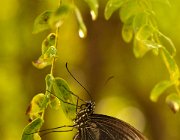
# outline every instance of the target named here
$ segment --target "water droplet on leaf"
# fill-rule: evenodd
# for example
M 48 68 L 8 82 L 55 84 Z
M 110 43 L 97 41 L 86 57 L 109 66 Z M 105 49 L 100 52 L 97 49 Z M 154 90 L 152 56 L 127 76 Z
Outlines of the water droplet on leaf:
M 90 12 L 92 19 L 92 20 L 96 20 L 97 16 L 93 10 L 90 11 Z
M 85 34 L 82 29 L 79 29 L 79 34 L 80 38 L 84 38 L 85 36 Z

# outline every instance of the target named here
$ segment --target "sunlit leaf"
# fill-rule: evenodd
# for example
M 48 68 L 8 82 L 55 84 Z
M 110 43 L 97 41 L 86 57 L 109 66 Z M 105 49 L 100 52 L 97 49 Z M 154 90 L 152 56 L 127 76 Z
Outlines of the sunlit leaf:
M 27 115 L 28 113 L 30 120 L 34 120 L 34 119 L 42 116 L 43 109 L 42 104 L 45 97 L 46 96 L 42 93 L 40 93 L 35 96 L 33 98 L 26 112 Z
M 137 31 L 143 26 L 147 24 L 147 14 L 144 12 L 138 14 L 134 17 L 133 24 L 133 28 L 135 32 Z
M 67 118 L 72 119 L 74 119 L 76 114 L 76 103 L 75 105 L 73 99 L 72 94 L 69 87 L 67 83 L 64 79 L 60 78 L 55 78 L 53 86 L 54 92 L 54 93 L 60 100 L 62 108 L 64 112 L 67 117 Z M 68 104 L 69 103 L 71 104 Z M 71 105 L 72 104 L 74 105 Z
M 134 39 L 133 48 L 133 52 L 135 56 L 135 57 L 140 58 L 144 56 L 150 49 L 151 51 L 151 48 L 149 48 L 145 45 L 147 44 L 144 44 L 143 40 Z
M 45 59 L 50 59 L 55 58 L 57 53 L 57 48 L 56 50 L 55 46 L 50 46 L 44 54 L 43 57 Z
M 174 113 L 178 112 L 180 107 L 180 96 L 178 94 L 174 93 L 169 95 L 168 95 L 166 99 L 166 102 L 170 108 Z
M 164 91 L 168 88 L 174 84 L 170 81 L 162 81 L 157 84 L 155 86 L 151 92 L 150 99 L 155 102 L 158 100 L 159 96 L 163 94 Z
M 129 43 L 132 39 L 133 35 L 133 29 L 131 25 L 125 24 L 124 23 L 122 30 L 122 36 L 125 42 Z
M 104 14 L 106 19 L 108 20 L 114 12 L 122 6 L 124 2 L 128 1 L 126 0 L 109 0 L 106 5 Z
M 51 15 L 52 15 L 53 12 L 49 10 L 47 11 L 46 11 L 39 15 L 35 20 L 33 29 L 33 33 L 38 33 L 42 31 L 46 30 L 50 28 L 49 23 L 48 24 Z
M 158 43 L 154 42 L 153 38 L 154 34 L 154 30 L 151 26 L 147 25 L 143 25 L 138 31 L 135 36 L 134 42 L 134 46 L 133 50 L 135 55 L 138 59 L 138 57 L 143 57 L 149 50 L 153 50 L 155 54 L 158 54 L 158 49 L 162 47 L 162 45 Z
M 42 54 L 46 54 L 45 53 L 49 48 L 51 46 L 55 46 L 56 37 L 55 33 L 50 33 L 42 43 Z
M 64 21 L 67 17 L 69 13 L 71 10 L 70 6 L 68 5 L 61 5 L 52 15 L 49 21 L 49 23 L 53 28 L 55 25 L 56 28 L 62 25 Z
M 59 109 L 60 105 L 60 102 L 58 98 L 54 96 L 51 92 L 52 92 L 52 87 L 54 82 L 54 78 L 52 74 L 48 74 L 45 79 L 46 81 L 46 91 L 45 96 L 47 97 L 45 97 L 43 102 L 44 106 L 47 106 L 49 104 L 51 108 L 56 109 L 56 110 Z
M 58 98 L 51 94 L 50 99 L 50 104 L 49 104 L 51 108 L 55 109 L 56 110 L 60 108 L 60 100 Z
M 46 83 L 46 90 L 51 91 L 52 86 L 54 81 L 54 78 L 52 74 L 48 74 L 48 76 L 47 74 L 45 79 Z
M 175 61 L 168 51 L 167 52 L 166 48 L 163 47 L 161 50 L 161 54 L 165 63 L 166 66 L 170 74 L 170 77 L 172 81 L 177 82 L 179 78 L 179 69 Z
M 21 140 L 41 140 L 41 139 L 38 133 L 37 133 L 41 127 L 44 121 L 43 122 L 42 118 L 37 118 L 30 123 L 24 128 Z
M 136 35 L 136 38 L 139 40 L 146 40 L 150 39 L 153 35 L 154 31 L 152 27 L 148 25 L 145 25 L 141 27 L 138 31 Z
M 42 56 L 40 57 L 39 58 L 39 59 L 33 62 L 32 61 L 33 66 L 34 66 L 39 69 L 42 69 L 46 67 L 47 66 L 51 65 L 52 64 L 52 60 L 42 58 L 44 57 Z
M 35 67 L 39 69 L 43 69 L 44 68 L 47 66 L 51 65 L 54 58 L 56 58 L 57 50 L 55 47 L 56 46 L 50 46 L 46 51 L 46 52 L 39 57 L 39 59 L 34 62 L 32 62 Z
M 51 93 L 49 92 L 51 92 L 54 79 L 55 78 L 51 75 L 53 74 L 47 74 L 45 79 L 46 83 L 46 91 L 45 96 L 42 102 L 42 108 L 45 109 L 48 105 L 50 102 Z
M 85 0 L 89 6 L 91 10 L 91 12 L 90 12 L 93 20 L 97 20 L 96 19 L 98 15 L 98 6 L 99 8 L 98 0 Z
M 135 0 L 130 0 L 132 1 L 128 1 L 124 4 L 123 5 L 120 10 L 120 14 L 119 12 L 120 16 L 120 18 L 123 23 L 124 23 L 128 22 L 126 21 L 133 17 L 138 13 L 142 11 L 142 10 L 139 6 L 137 1 Z
M 76 17 L 78 22 L 79 28 L 79 35 L 81 38 L 85 38 L 87 34 L 87 30 L 85 25 L 81 14 L 78 8 L 74 6 L 74 9 Z
M 174 44 L 170 38 L 169 38 L 159 31 L 156 32 L 165 39 L 165 40 L 170 46 L 171 55 L 174 56 L 175 56 L 176 52 L 176 48 Z

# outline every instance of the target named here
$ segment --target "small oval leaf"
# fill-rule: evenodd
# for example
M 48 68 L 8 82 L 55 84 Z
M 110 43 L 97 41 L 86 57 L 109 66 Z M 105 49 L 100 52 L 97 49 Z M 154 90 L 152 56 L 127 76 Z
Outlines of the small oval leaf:
M 98 0 L 85 0 L 89 6 L 91 10 L 90 15 L 91 13 L 92 20 L 96 20 L 98 15 L 98 6 L 99 8 Z
M 48 49 L 50 46 L 55 46 L 56 38 L 56 37 L 55 33 L 50 33 L 42 43 L 42 54 L 46 54 L 45 53 Z
M 104 15 L 107 21 L 109 19 L 114 12 L 122 6 L 125 1 L 126 3 L 126 0 L 109 0 L 106 5 Z
M 52 60 L 52 58 L 55 58 L 57 53 L 57 48 L 56 50 L 55 46 L 50 46 L 44 54 L 43 57 L 45 60 L 48 59 Z
M 23 133 L 21 139 L 22 140 L 40 140 L 41 139 L 38 133 L 37 133 L 40 129 L 44 121 L 43 122 L 42 118 L 37 118 L 30 123 L 24 128 Z
M 174 93 L 169 95 L 168 95 L 166 99 L 166 102 L 170 108 L 174 113 L 178 112 L 180 107 L 180 96 L 179 98 L 178 94 Z
M 168 70 L 170 74 L 170 79 L 176 83 L 179 79 L 179 75 L 180 77 L 179 73 L 179 69 L 175 61 L 168 51 L 167 52 L 166 48 L 162 47 L 161 52 L 162 57 Z
M 122 28 L 122 36 L 125 42 L 129 43 L 132 39 L 133 37 L 133 29 L 131 25 L 125 24 L 124 24 Z
M 175 56 L 176 52 L 176 48 L 174 44 L 170 38 L 169 38 L 159 31 L 157 31 L 158 35 L 163 37 L 165 39 L 165 43 L 166 42 L 169 44 L 172 57 L 173 56 Z
M 136 58 L 140 58 L 144 56 L 147 52 L 151 50 L 152 48 L 149 47 L 144 40 L 139 40 L 136 38 L 135 37 L 133 44 L 133 52 Z
M 69 5 L 61 5 L 52 15 L 50 18 L 49 23 L 52 27 L 56 27 L 56 28 L 61 26 L 62 25 L 64 21 L 67 17 L 70 12 L 71 9 Z
M 40 56 L 39 59 L 33 62 L 32 61 L 33 66 L 34 66 L 39 69 L 42 69 L 52 64 L 52 61 L 48 59 L 44 59 L 43 56 Z
M 51 16 L 53 12 L 49 10 L 47 11 L 46 11 L 39 15 L 35 20 L 33 29 L 33 33 L 35 34 L 48 29 L 50 28 L 50 25 L 48 24 L 50 17 Z
M 144 12 L 140 12 L 142 13 L 137 13 L 139 14 L 135 15 L 133 22 L 133 26 L 134 32 L 137 32 L 142 26 L 147 25 L 148 17 L 147 18 L 148 15 Z
M 152 27 L 148 25 L 145 25 L 141 27 L 135 35 L 134 44 L 134 46 L 133 51 L 135 55 L 137 58 L 142 57 L 150 50 L 154 49 L 156 52 L 157 54 L 157 51 L 161 46 L 162 48 L 161 44 L 159 44 L 153 41 L 153 39 L 152 39 L 154 31 Z
M 80 38 L 85 38 L 87 34 L 87 30 L 85 25 L 81 14 L 79 10 L 75 5 L 74 8 L 74 9 L 76 17 L 78 22 L 79 28 L 79 34 Z
M 50 104 L 49 104 L 52 109 L 58 110 L 60 107 L 60 100 L 56 97 L 53 95 L 51 95 L 50 98 Z
M 35 95 L 32 100 L 26 112 L 26 114 L 28 114 L 31 122 L 33 120 L 36 118 L 38 118 L 42 116 L 43 108 L 42 104 L 45 97 L 46 96 L 42 93 L 38 93 L 40 94 Z
M 54 78 L 52 74 L 47 74 L 45 79 L 46 83 L 46 90 L 51 91 L 52 86 L 54 81 Z
M 170 81 L 162 81 L 157 84 L 155 86 L 151 92 L 150 97 L 151 100 L 155 102 L 158 100 L 159 96 L 163 94 L 164 91 L 168 88 L 174 84 Z
M 47 51 L 43 53 L 45 54 L 43 54 L 38 58 L 39 59 L 34 62 L 31 63 L 37 68 L 40 69 L 46 68 L 44 67 L 51 65 L 53 60 L 53 59 L 57 57 L 56 55 L 57 53 L 57 48 L 56 50 L 55 46 L 51 46 L 46 50 Z
M 54 93 L 60 100 L 62 108 L 67 118 L 71 119 L 71 120 L 75 118 L 76 114 L 76 105 L 74 104 L 73 97 L 72 98 L 73 93 L 71 92 L 69 87 L 67 83 L 64 79 L 60 78 L 55 78 L 54 81 L 53 85 Z
M 152 37 L 154 32 L 153 28 L 149 25 L 145 25 L 141 27 L 136 34 L 136 38 L 139 40 L 147 40 L 151 38 L 149 37 Z
M 125 5 L 124 3 L 122 7 L 123 8 L 121 8 L 119 13 L 121 21 L 124 23 L 125 23 L 131 18 L 132 18 L 140 12 L 143 11 L 140 7 L 137 1 L 135 0 L 129 0 L 131 1 L 126 1 Z

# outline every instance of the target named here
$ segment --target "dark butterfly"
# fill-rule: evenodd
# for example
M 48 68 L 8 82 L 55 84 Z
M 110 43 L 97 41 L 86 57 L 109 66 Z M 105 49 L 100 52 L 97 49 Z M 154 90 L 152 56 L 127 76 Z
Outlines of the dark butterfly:
M 75 119 L 74 120 L 74 125 L 70 126 L 62 126 L 65 127 L 72 127 L 72 129 L 71 130 L 63 131 L 64 132 L 71 131 L 75 128 L 78 130 L 76 134 L 73 139 L 74 140 L 147 140 L 147 138 L 139 131 L 133 127 L 129 124 L 123 121 L 113 117 L 105 115 L 99 114 L 94 114 L 95 102 L 91 101 L 83 103 L 81 106 L 76 105 L 79 110 L 77 110 L 77 114 Z M 91 97 L 89 93 L 74 77 L 70 72 L 67 67 L 67 65 L 66 63 L 66 67 L 68 71 L 75 80 L 86 90 L 90 97 Z M 53 132 L 63 132 L 61 131 L 50 131 Z M 77 98 L 81 100 L 83 99 L 78 98 L 80 97 Z M 61 128 L 63 127 L 59 127 L 57 128 Z M 78 99 L 77 101 L 78 104 Z
M 116 118 L 105 115 L 99 114 L 94 114 L 94 110 L 95 106 L 94 102 L 91 102 L 91 101 L 84 104 L 83 105 L 83 106 L 77 114 L 75 121 L 74 120 L 75 124 L 74 127 L 78 129 L 78 133 L 75 135 L 74 140 L 147 140 L 139 131 L 130 125 L 123 121 Z

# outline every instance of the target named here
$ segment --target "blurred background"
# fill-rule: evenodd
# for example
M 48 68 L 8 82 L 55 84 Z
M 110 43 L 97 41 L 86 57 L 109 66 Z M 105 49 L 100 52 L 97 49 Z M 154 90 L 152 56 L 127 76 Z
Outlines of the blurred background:
M 128 44 L 123 41 L 121 36 L 122 24 L 119 19 L 117 11 L 108 22 L 106 21 L 103 14 L 106 0 L 99 0 L 100 3 L 99 16 L 96 21 L 92 21 L 87 4 L 83 1 L 74 1 L 79 6 L 89 33 L 85 39 L 80 39 L 78 35 L 78 28 L 75 16 L 68 19 L 60 29 L 58 52 L 59 57 L 55 67 L 55 75 L 64 78 L 69 84 L 72 91 L 83 99 L 88 100 L 85 91 L 70 77 L 65 68 L 65 63 L 69 62 L 69 68 L 74 75 L 91 93 L 93 98 L 96 102 L 96 113 L 105 114 L 116 117 L 130 123 L 145 134 L 151 140 L 180 140 L 180 113 L 174 114 L 168 107 L 165 102 L 165 98 L 168 93 L 163 94 L 157 103 L 151 102 L 149 98 L 150 92 L 156 83 L 162 80 L 168 79 L 169 75 L 160 57 L 155 56 L 150 53 L 146 54 L 142 59 L 136 59 L 133 54 L 132 43 Z M 36 60 L 40 55 L 41 51 L 41 43 L 50 31 L 46 31 L 35 35 L 32 34 L 33 23 L 36 16 L 48 9 L 53 9 L 57 8 L 58 0 L 33 0 L 29 1 L 23 0 L 7 0 L 5 1 L 0 1 L 1 6 L 0 11 L 0 96 L 0 136 L 1 140 L 17 140 L 21 139 L 21 135 L 24 127 L 28 124 L 28 118 L 25 114 L 27 108 L 32 98 L 38 93 L 45 91 L 45 77 L 50 71 L 49 67 L 39 70 L 32 66 L 32 61 Z M 177 55 L 175 58 L 180 67 L 180 38 L 180 20 L 179 16 L 180 0 L 171 0 L 171 6 L 158 2 L 154 7 L 160 29 L 163 33 L 172 39 L 177 49 Z M 57 110 L 53 110 L 48 108 L 45 117 L 44 129 L 72 123 L 66 119 L 61 109 Z M 45 140 L 72 139 L 73 133 L 69 132 L 67 133 L 60 133 L 50 134 L 41 138 Z M 105 86 L 104 82 L 111 76 L 115 76 Z

